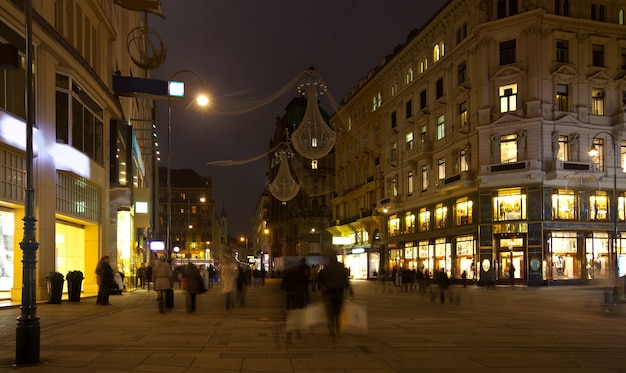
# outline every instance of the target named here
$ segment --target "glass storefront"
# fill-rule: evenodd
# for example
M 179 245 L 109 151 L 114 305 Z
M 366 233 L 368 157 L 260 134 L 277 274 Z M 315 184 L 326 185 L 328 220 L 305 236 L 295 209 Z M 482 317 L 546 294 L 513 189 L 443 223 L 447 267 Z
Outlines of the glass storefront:
M 551 245 L 551 277 L 556 280 L 563 279 L 581 279 L 581 266 L 577 256 L 578 251 L 576 235 L 576 232 L 553 232 L 550 245 Z
M 609 260 L 609 248 L 610 244 L 609 235 L 604 232 L 593 233 L 592 237 L 585 238 L 585 253 L 586 265 L 587 279 L 605 279 L 609 278 L 610 261 Z
M 461 278 L 462 273 L 466 271 L 467 279 L 476 279 L 474 260 L 476 251 L 476 239 L 472 236 L 461 236 L 456 238 L 456 263 L 453 269 L 453 278 Z
M 10 211 L 0 210 L 0 292 L 0 299 L 10 299 L 10 291 L 13 285 L 14 277 L 14 233 L 15 229 L 14 224 L 14 213 Z
M 55 226 L 56 234 L 55 240 L 56 258 L 56 270 L 66 276 L 68 271 L 79 270 L 86 274 L 86 271 L 93 272 L 95 268 L 85 269 L 85 232 L 84 227 L 64 222 L 57 222 Z

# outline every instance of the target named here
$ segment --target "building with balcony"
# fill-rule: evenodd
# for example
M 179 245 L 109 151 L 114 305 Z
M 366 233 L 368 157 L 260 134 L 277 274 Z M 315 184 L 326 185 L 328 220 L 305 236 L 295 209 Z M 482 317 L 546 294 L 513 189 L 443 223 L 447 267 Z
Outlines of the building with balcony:
M 623 276 L 626 266 L 626 244 L 620 232 L 626 227 L 626 143 L 622 136 L 626 115 L 626 48 L 624 18 L 626 1 L 594 1 L 540 0 L 452 1 L 439 10 L 426 25 L 415 31 L 346 95 L 341 106 L 330 120 L 339 135 L 336 147 L 336 196 L 332 201 L 333 225 L 329 230 L 343 241 L 339 252 L 348 266 L 371 277 L 377 272 L 408 268 L 424 271 L 430 275 L 442 270 L 455 279 L 464 272 L 475 281 L 515 282 L 533 285 L 556 283 L 584 283 Z

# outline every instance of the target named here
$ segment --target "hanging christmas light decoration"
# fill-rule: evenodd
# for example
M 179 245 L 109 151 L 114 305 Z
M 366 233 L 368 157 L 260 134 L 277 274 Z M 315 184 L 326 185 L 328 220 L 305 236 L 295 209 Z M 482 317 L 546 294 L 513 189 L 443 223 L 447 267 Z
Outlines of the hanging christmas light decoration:
M 320 159 L 329 153 L 335 143 L 336 136 L 335 132 L 325 121 L 320 111 L 318 103 L 318 88 L 320 96 L 328 89 L 317 73 L 310 68 L 307 72 L 310 80 L 301 84 L 298 90 L 302 95 L 307 94 L 307 107 L 303 119 L 291 135 L 291 143 L 295 150 L 301 155 L 312 160 L 316 159 Z
M 280 163 L 278 172 L 275 178 L 269 185 L 269 189 L 272 195 L 277 199 L 283 202 L 293 199 L 298 193 L 300 189 L 300 185 L 295 181 L 291 174 L 288 161 L 289 155 L 287 151 L 279 151 L 280 159 Z

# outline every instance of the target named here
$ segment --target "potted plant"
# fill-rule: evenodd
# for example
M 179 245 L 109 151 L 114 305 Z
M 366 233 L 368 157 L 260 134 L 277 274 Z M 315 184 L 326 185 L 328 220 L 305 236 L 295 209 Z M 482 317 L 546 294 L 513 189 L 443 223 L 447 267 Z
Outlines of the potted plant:
M 68 272 L 66 276 L 68 283 L 68 301 L 73 302 L 79 302 L 81 293 L 82 282 L 84 278 L 83 272 L 79 270 L 74 270 Z
M 44 279 L 47 283 L 49 298 L 48 303 L 53 304 L 60 304 L 63 290 L 64 276 L 59 272 L 54 271 L 50 272 L 44 276 Z

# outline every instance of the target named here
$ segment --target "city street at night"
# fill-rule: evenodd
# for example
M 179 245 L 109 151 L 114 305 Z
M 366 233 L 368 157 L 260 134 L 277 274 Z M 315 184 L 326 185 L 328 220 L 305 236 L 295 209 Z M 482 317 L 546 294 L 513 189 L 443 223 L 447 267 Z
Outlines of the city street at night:
M 494 290 L 471 286 L 454 286 L 442 305 L 437 294 L 402 291 L 400 287 L 373 281 L 354 282 L 355 302 L 368 306 L 368 335 L 340 334 L 333 343 L 324 325 L 318 325 L 287 342 L 284 300 L 279 280 L 270 279 L 263 288 L 248 288 L 247 306 L 224 312 L 223 294 L 216 287 L 199 296 L 198 312 L 191 314 L 185 312 L 183 290 L 175 290 L 175 309 L 159 314 L 153 292 L 138 290 L 111 297 L 112 307 L 95 305 L 95 298 L 83 298 L 79 303 L 39 304 L 38 308 L 41 324 L 41 365 L 14 367 L 16 306 L 0 308 L 1 371 L 44 372 L 294 372 L 413 372 L 417 371 L 520 372 L 624 372 L 624 336 L 626 332 L 626 316 L 620 309 L 610 313 L 602 310 L 603 293 L 601 286 L 499 287 Z M 312 303 L 321 302 L 320 292 L 313 292 Z

